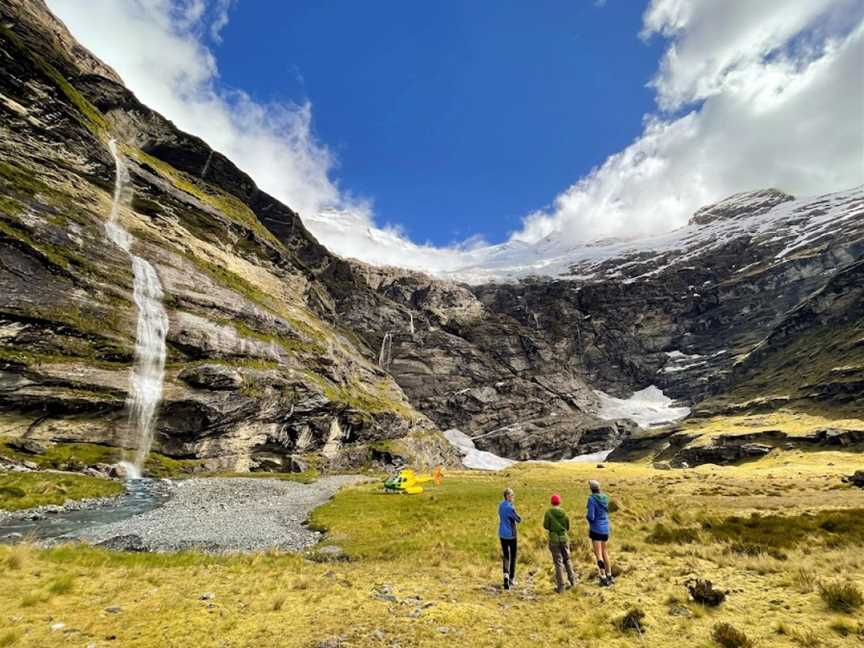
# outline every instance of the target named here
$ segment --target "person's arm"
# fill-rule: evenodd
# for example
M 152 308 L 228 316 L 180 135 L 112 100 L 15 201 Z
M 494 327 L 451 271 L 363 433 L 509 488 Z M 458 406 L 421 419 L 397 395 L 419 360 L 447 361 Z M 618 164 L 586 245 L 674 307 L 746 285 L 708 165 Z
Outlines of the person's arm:
M 512 514 L 512 520 L 516 523 L 521 523 L 522 520 L 518 513 L 516 512 L 515 508 L 511 508 Z
M 593 522 L 595 518 L 595 514 L 593 498 L 589 498 L 587 506 L 587 511 L 586 518 L 589 522 Z
M 563 527 L 564 525 L 565 530 L 569 531 L 570 527 L 569 517 L 565 514 Z
M 547 511 L 544 516 L 543 526 L 547 531 L 551 531 L 550 526 L 551 526 L 550 521 L 550 516 L 549 511 Z

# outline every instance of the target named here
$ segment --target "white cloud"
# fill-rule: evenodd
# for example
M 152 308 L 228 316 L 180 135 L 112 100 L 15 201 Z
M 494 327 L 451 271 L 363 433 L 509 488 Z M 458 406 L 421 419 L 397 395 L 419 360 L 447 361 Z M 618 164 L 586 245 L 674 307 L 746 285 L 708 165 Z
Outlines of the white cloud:
M 376 227 L 371 203 L 344 194 L 333 179 L 334 157 L 312 134 L 310 104 L 262 104 L 241 91 L 220 90 L 217 64 L 205 40 L 219 41 L 233 0 L 49 0 L 49 5 L 83 44 L 115 68 L 141 100 L 174 121 L 180 128 L 199 135 L 249 173 L 262 188 L 300 212 L 310 230 L 333 251 L 370 262 L 444 272 L 510 260 L 514 266 L 568 246 L 607 237 L 630 237 L 659 233 L 681 226 L 697 208 L 740 191 L 771 186 L 802 195 L 845 189 L 864 182 L 864 80 L 860 63 L 864 58 L 864 9 L 858 0 L 725 0 L 653 0 L 645 11 L 642 38 L 666 38 L 666 50 L 651 85 L 657 93 L 658 112 L 645 116 L 643 133 L 627 148 L 613 155 L 554 199 L 550 208 L 528 215 L 506 245 L 488 247 L 474 240 L 447 249 L 415 244 L 394 227 Z
M 303 214 L 316 213 L 323 209 L 350 207 L 330 177 L 335 162 L 328 149 L 316 141 L 311 131 L 311 108 L 309 104 L 262 104 L 242 91 L 219 89 L 216 60 L 204 42 L 206 35 L 217 35 L 227 23 L 230 2 L 219 0 L 209 6 L 202 0 L 89 0 L 86 4 L 75 0 L 50 0 L 49 6 L 66 24 L 79 41 L 112 66 L 142 101 L 175 122 L 178 127 L 201 137 L 252 175 L 260 186 Z
M 234 0 L 217 0 L 214 9 L 214 17 L 210 26 L 210 34 L 212 39 L 217 42 L 221 42 L 221 32 L 227 25 L 229 21 L 229 12 Z
M 556 198 L 552 208 L 529 215 L 513 239 L 533 243 L 550 236 L 572 244 L 607 237 L 632 237 L 668 231 L 685 223 L 696 208 L 740 191 L 771 187 L 802 195 L 841 190 L 864 183 L 864 77 L 860 68 L 864 53 L 864 13 L 846 0 L 778 0 L 770 2 L 731 1 L 721 3 L 692 0 L 655 0 L 645 13 L 644 37 L 659 33 L 671 39 L 653 83 L 661 112 L 646 117 L 643 134 L 622 152 L 615 154 Z

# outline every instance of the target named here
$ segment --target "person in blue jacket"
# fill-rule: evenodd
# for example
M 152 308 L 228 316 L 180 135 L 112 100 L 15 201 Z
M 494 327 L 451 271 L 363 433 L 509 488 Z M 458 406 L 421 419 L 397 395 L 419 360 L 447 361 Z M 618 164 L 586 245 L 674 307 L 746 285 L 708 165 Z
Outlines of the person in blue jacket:
M 609 498 L 607 494 L 601 492 L 600 482 L 591 479 L 588 483 L 591 493 L 587 502 L 587 511 L 586 518 L 589 524 L 589 535 L 597 561 L 601 586 L 609 586 L 614 584 L 607 548 L 610 533 L 609 512 Z
M 499 536 L 502 552 L 503 576 L 503 584 L 505 590 L 516 584 L 515 574 L 516 570 L 517 544 L 517 529 L 516 525 L 522 521 L 513 505 L 514 493 L 512 489 L 508 487 L 503 491 L 503 499 L 499 505 L 498 511 L 499 519 Z

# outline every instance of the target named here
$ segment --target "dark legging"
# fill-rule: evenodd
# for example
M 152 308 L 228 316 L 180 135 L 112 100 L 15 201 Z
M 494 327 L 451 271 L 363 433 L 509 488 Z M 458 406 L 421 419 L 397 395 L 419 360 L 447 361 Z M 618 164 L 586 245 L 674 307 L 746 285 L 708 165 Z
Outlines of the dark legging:
M 509 539 L 501 538 L 503 573 L 509 576 L 510 581 L 514 580 L 515 576 L 517 552 L 517 539 L 515 538 Z

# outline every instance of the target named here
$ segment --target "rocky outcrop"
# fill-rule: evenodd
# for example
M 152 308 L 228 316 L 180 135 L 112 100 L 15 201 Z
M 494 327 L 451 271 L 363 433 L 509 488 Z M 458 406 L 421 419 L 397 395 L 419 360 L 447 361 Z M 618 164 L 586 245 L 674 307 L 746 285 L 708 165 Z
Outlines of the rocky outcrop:
M 632 428 L 625 420 L 618 423 L 601 420 L 596 414 L 599 407 L 597 396 L 583 377 L 580 365 L 574 361 L 568 341 L 551 342 L 536 322 L 522 322 L 510 312 L 491 310 L 477 293 L 466 286 L 439 280 L 419 273 L 354 263 L 344 284 L 353 286 L 337 298 L 336 307 L 343 321 L 373 349 L 379 349 L 379 361 L 405 391 L 414 405 L 443 429 L 456 428 L 473 437 L 478 448 L 511 458 L 566 458 L 594 451 L 598 446 L 611 447 Z

